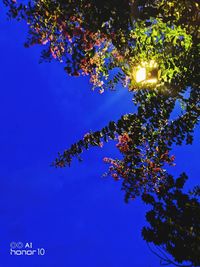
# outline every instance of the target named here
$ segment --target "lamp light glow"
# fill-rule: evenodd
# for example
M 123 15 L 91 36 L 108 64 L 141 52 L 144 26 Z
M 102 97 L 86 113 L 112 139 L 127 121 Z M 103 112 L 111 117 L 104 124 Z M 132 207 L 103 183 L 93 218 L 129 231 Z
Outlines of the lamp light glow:
M 137 71 L 136 72 L 136 82 L 139 83 L 146 80 L 146 68 L 144 67 L 139 67 Z
M 153 79 L 149 79 L 145 82 L 152 83 L 157 83 L 158 81 L 159 80 L 155 78 Z
M 142 62 L 139 66 L 135 68 L 135 79 L 136 83 L 150 84 L 157 83 L 159 78 L 159 72 L 157 63 L 153 60 L 149 61 L 151 62 Z

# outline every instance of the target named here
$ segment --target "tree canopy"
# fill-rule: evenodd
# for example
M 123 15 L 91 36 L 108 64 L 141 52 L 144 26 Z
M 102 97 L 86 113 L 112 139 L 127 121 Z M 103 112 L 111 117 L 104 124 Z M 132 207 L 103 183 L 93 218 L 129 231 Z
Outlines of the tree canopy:
M 109 89 L 114 90 L 119 83 L 128 89 L 133 97 L 133 104 L 136 108 L 136 112 L 122 116 L 117 122 L 112 121 L 100 131 L 86 133 L 83 139 L 74 144 L 70 148 L 59 154 L 54 163 L 55 167 L 64 167 L 71 164 L 72 158 L 76 157 L 81 161 L 81 153 L 93 146 L 101 146 L 104 141 L 116 140 L 116 147 L 121 153 L 121 158 L 104 158 L 104 162 L 109 164 L 108 174 L 116 180 L 122 180 L 122 187 L 125 192 L 125 200 L 133 199 L 138 196 L 142 196 L 143 201 L 152 205 L 152 210 L 146 214 L 152 228 L 143 228 L 143 236 L 146 241 L 161 246 L 179 262 L 188 261 L 195 266 L 200 265 L 199 249 L 200 245 L 199 236 L 200 218 L 198 195 L 190 197 L 189 193 L 183 193 L 183 183 L 179 186 L 180 181 L 184 180 L 184 175 L 175 180 L 171 174 L 169 166 L 175 166 L 175 155 L 171 155 L 172 145 L 192 144 L 194 128 L 198 124 L 200 112 L 200 27 L 200 6 L 199 1 L 191 0 L 170 1 L 164 0 L 142 0 L 102 1 L 41 0 L 29 1 L 25 4 L 11 0 L 3 0 L 9 8 L 8 13 L 10 17 L 26 21 L 29 30 L 26 47 L 38 44 L 43 47 L 41 58 L 48 61 L 57 60 L 63 63 L 65 72 L 73 76 L 88 75 L 93 86 L 101 93 Z M 143 78 L 138 80 L 137 75 L 138 71 L 143 71 Z M 176 107 L 178 115 L 173 114 Z
M 4 0 L 5 3 L 10 6 L 10 15 L 19 19 L 25 19 L 29 26 L 29 35 L 26 46 L 30 46 L 36 44 L 41 44 L 46 45 L 41 56 L 47 60 L 54 58 L 60 61 L 64 62 L 66 72 L 71 75 L 90 75 L 90 79 L 94 86 L 103 90 L 107 88 L 114 88 L 119 81 L 131 90 L 140 88 L 144 88 L 142 84 L 136 84 L 133 75 L 134 68 L 143 61 L 155 60 L 158 65 L 161 72 L 161 78 L 159 84 L 159 88 L 166 90 L 166 87 L 171 87 L 178 92 L 191 83 L 191 78 L 197 71 L 193 60 L 198 60 L 199 50 L 198 42 L 199 40 L 199 6 L 198 1 L 132 1 L 84 1 L 29 1 L 27 5 L 17 4 L 12 0 Z M 114 70 L 116 75 L 110 75 Z

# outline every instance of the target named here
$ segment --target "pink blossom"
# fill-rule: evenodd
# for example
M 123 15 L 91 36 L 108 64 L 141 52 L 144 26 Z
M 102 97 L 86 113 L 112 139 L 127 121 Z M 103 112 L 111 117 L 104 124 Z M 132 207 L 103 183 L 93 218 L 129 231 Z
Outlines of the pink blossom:
M 49 41 L 47 38 L 46 40 L 42 40 L 41 44 L 42 43 L 44 45 L 48 43 Z
M 100 142 L 99 144 L 99 148 L 100 146 L 102 149 L 103 145 L 103 142 Z
M 110 159 L 108 157 L 104 157 L 103 160 L 104 162 L 109 163 L 110 163 Z

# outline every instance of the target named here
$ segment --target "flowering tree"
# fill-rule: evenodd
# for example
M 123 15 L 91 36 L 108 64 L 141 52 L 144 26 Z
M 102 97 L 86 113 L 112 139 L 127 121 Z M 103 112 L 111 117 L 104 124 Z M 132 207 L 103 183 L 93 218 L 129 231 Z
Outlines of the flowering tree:
M 3 0 L 10 8 L 10 16 L 20 19 L 25 19 L 29 27 L 29 35 L 26 46 L 30 46 L 36 44 L 41 44 L 45 47 L 41 56 L 47 60 L 55 59 L 65 63 L 65 70 L 68 74 L 76 76 L 83 75 L 90 75 L 91 82 L 96 87 L 100 88 L 101 91 L 107 88 L 114 88 L 116 83 L 120 82 L 131 90 L 140 88 L 144 88 L 142 84 L 136 84 L 133 75 L 134 67 L 144 61 L 155 60 L 159 66 L 162 75 L 159 84 L 160 90 L 166 91 L 166 87 L 173 89 L 184 79 L 187 86 L 187 80 L 197 70 L 192 70 L 190 66 L 193 54 L 195 56 L 199 37 L 198 25 L 199 19 L 199 6 L 197 1 L 187 1 L 183 0 L 178 3 L 165 1 L 130 1 L 126 0 L 120 1 L 53 1 L 45 0 L 31 1 L 26 5 L 18 4 L 12 0 Z M 183 90 L 184 85 L 180 84 L 176 91 Z M 116 75 L 109 75 L 114 70 Z
M 199 28 L 200 22 L 200 6 L 197 0 L 182 0 L 178 1 L 156 0 L 91 1 L 81 0 L 74 1 L 68 0 L 40 0 L 30 1 L 25 4 L 18 3 L 14 0 L 3 0 L 9 8 L 8 16 L 27 21 L 29 32 L 26 44 L 27 47 L 38 44 L 43 46 L 42 58 L 49 61 L 57 60 L 65 64 L 64 70 L 69 75 L 75 76 L 88 75 L 93 86 L 101 93 L 109 89 L 115 89 L 116 85 L 120 84 L 128 89 L 133 96 L 133 102 L 137 111 L 133 114 L 125 114 L 116 122 L 111 121 L 107 126 L 96 132 L 89 132 L 79 141 L 59 155 L 53 164 L 57 167 L 64 167 L 71 164 L 72 158 L 76 157 L 81 160 L 80 156 L 84 149 L 88 149 L 93 146 L 101 146 L 103 141 L 116 140 L 116 147 L 121 153 L 121 159 L 104 158 L 104 162 L 110 165 L 108 172 L 115 180 L 121 179 L 126 201 L 140 195 L 144 200 L 146 195 L 154 193 L 158 198 L 167 197 L 175 197 L 170 192 L 169 183 L 172 178 L 167 171 L 169 166 L 175 166 L 175 156 L 171 154 L 172 145 L 192 144 L 194 127 L 198 123 L 200 112 L 200 46 L 199 42 L 200 36 Z M 200 262 L 189 257 L 181 258 L 168 244 L 165 248 L 180 262 L 188 260 L 195 264 Z M 157 241 L 144 234 L 144 238 L 148 241 L 160 245 Z M 174 118 L 173 111 L 179 103 L 179 115 Z M 143 78 L 138 79 L 138 71 L 142 71 Z M 154 208 L 157 204 L 156 200 L 151 202 Z M 158 217 L 165 216 L 161 213 L 157 213 Z

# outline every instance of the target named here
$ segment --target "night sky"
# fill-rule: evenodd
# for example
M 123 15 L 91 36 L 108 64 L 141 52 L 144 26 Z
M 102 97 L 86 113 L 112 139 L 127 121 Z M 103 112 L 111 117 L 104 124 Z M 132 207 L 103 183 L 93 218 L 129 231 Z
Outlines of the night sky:
M 0 49 L 1 53 L 0 66 L 0 169 L 0 267 L 160 267 L 159 259 L 151 253 L 141 236 L 141 230 L 145 223 L 145 211 L 149 210 L 138 198 L 126 205 L 124 201 L 124 193 L 121 189 L 120 182 L 115 182 L 109 177 L 102 177 L 108 166 L 102 162 L 103 157 L 114 157 L 119 155 L 113 142 L 107 144 L 102 148 L 93 148 L 82 155 L 84 160 L 81 164 L 75 160 L 70 168 L 56 169 L 50 166 L 55 157 L 72 143 L 81 138 L 90 130 L 97 130 L 104 126 L 111 120 L 116 120 L 125 113 L 134 112 L 132 101 L 132 95 L 125 88 L 117 88 L 117 92 L 107 92 L 101 95 L 96 91 L 92 91 L 87 77 L 73 78 L 66 75 L 63 69 L 63 65 L 57 62 L 39 64 L 40 52 L 40 47 L 24 48 L 23 44 L 26 39 L 26 25 L 12 21 L 8 21 L 0 4 Z M 176 156 L 177 166 L 172 170 L 175 175 L 185 170 L 191 178 L 186 187 L 190 188 L 198 183 L 198 175 L 200 170 L 199 157 L 199 128 L 195 134 L 196 139 L 193 146 L 175 148 L 174 152 Z M 10 256 L 10 242 L 32 242 L 34 248 L 44 248 L 47 253 L 43 256 Z

